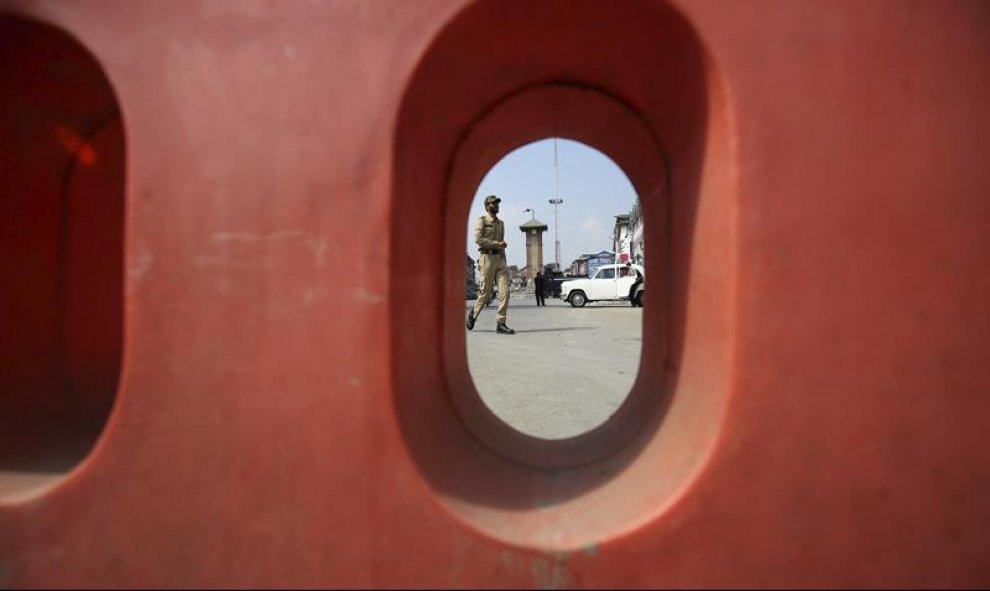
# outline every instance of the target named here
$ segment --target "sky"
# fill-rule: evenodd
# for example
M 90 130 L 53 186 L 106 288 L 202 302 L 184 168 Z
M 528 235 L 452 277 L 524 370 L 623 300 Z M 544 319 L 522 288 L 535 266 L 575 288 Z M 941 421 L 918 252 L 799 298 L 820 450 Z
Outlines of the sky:
M 559 195 L 564 202 L 558 206 L 557 219 L 561 252 L 561 267 L 565 268 L 580 255 L 613 249 L 611 238 L 616 215 L 629 213 L 638 197 L 629 179 L 613 161 L 601 152 L 585 144 L 559 138 L 557 148 Z M 509 153 L 488 172 L 477 189 L 467 222 L 467 250 L 475 260 L 479 253 L 473 241 L 474 221 L 484 213 L 483 200 L 486 195 L 494 193 L 501 198 L 499 218 L 505 221 L 508 264 L 523 268 L 525 264 L 525 237 L 518 227 L 531 219 L 532 214 L 523 210 L 530 208 L 535 210 L 535 217 L 550 228 L 543 236 L 544 265 L 554 262 L 554 206 L 548 202 L 555 194 L 554 139 L 550 138 L 525 145 Z

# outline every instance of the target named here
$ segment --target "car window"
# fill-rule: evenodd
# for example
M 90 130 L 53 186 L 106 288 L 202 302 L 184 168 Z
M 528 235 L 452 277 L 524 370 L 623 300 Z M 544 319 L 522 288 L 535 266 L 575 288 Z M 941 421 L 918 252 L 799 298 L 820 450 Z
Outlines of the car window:
M 599 279 L 613 279 L 615 275 L 615 269 L 601 269 L 598 274 L 596 278 Z

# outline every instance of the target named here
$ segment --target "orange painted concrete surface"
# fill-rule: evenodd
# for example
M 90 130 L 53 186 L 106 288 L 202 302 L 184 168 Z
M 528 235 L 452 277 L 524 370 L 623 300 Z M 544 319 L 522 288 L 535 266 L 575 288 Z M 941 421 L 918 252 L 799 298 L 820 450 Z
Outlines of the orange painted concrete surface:
M 6 459 L 45 424 L 9 417 L 58 406 L 73 392 L 86 408 L 101 409 L 119 371 L 113 408 L 91 452 L 66 474 L 31 492 L 0 493 L 0 586 L 520 586 L 990 586 L 990 459 L 983 436 L 990 413 L 990 166 L 990 9 L 984 2 L 595 2 L 112 2 L 0 1 L 0 13 L 38 31 L 31 43 L 3 44 L 2 64 L 38 63 L 39 89 L 63 80 L 107 85 L 112 93 L 36 105 L 62 127 L 20 127 L 26 96 L 0 77 L 2 250 L 37 247 L 46 264 L 20 267 L 5 257 L 3 324 L 16 325 L 33 350 L 4 337 L 5 373 L 24 377 L 0 399 Z M 588 140 L 623 166 L 643 200 L 651 253 L 648 272 L 664 295 L 644 311 L 643 360 L 629 406 L 601 429 L 554 447 L 511 435 L 471 405 L 473 386 L 463 372 L 463 334 L 452 328 L 464 305 L 449 298 L 464 278 L 446 271 L 465 237 L 453 234 L 480 174 L 515 145 L 554 134 Z M 114 245 L 79 238 L 102 223 L 123 236 L 122 268 L 84 266 Z M 80 277 L 115 277 L 122 298 L 93 316 L 85 313 L 104 286 L 72 291 Z M 86 141 L 77 131 L 115 109 L 120 117 Z M 10 268 L 40 296 L 9 299 Z M 62 31 L 71 58 L 56 58 L 47 27 Z M 70 173 L 107 156 L 118 166 L 85 176 Z M 0 485 L 14 478 L 15 466 L 3 464 Z M 92 210 L 72 207 L 117 194 Z

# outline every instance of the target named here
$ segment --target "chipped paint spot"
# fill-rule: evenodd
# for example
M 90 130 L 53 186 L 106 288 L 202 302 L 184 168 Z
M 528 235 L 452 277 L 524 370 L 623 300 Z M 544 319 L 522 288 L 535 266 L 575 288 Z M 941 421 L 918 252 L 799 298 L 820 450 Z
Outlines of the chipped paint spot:
M 305 234 L 298 230 L 284 230 L 275 232 L 268 234 L 259 234 L 248 232 L 218 232 L 213 234 L 212 239 L 217 242 L 239 241 L 243 242 L 266 241 L 272 240 L 276 241 L 303 237 Z
M 250 296 L 255 293 L 250 287 L 241 285 L 225 277 L 219 277 L 215 280 L 215 284 L 218 294 L 226 296 Z
M 312 305 L 315 301 L 317 297 L 316 292 L 312 288 L 308 287 L 302 291 L 301 299 L 304 305 L 308 306 Z
M 465 586 L 461 582 L 466 568 L 470 568 L 470 562 L 469 557 L 475 545 L 475 537 L 456 531 L 454 537 L 453 555 L 451 559 L 451 568 L 449 574 L 449 585 L 456 588 Z
M 306 253 L 311 255 L 314 266 L 323 266 L 330 243 L 326 237 L 310 235 L 300 230 L 280 230 L 269 233 L 260 233 L 237 231 L 228 231 L 216 232 L 211 235 L 209 250 L 194 257 L 195 264 L 202 267 L 258 268 L 282 268 L 287 261 L 298 259 L 301 254 Z
M 510 573 L 514 570 L 514 556 L 511 552 L 503 550 L 500 554 L 500 562 L 502 567 L 505 572 Z
M 570 575 L 566 556 L 562 555 L 552 558 L 535 558 L 532 562 L 531 571 L 534 586 L 541 589 L 559 589 L 567 586 L 570 579 Z
M 313 238 L 308 238 L 306 242 L 313 255 L 314 261 L 314 266 L 319 267 L 323 265 L 325 260 L 325 256 L 328 246 L 328 242 L 325 237 L 317 239 Z
M 141 281 L 150 270 L 153 262 L 153 256 L 146 251 L 142 250 L 130 260 L 130 264 L 127 271 L 127 276 L 130 281 L 135 283 Z
M 384 297 L 376 293 L 371 292 L 363 287 L 359 287 L 356 292 L 356 299 L 360 301 L 377 304 L 384 302 Z
M 501 551 L 500 556 L 500 564 L 507 577 L 511 579 L 521 574 L 530 576 L 534 587 L 542 589 L 557 589 L 566 587 L 572 582 L 568 564 L 569 556 L 567 552 L 540 556 L 521 556 L 509 551 Z
M 243 267 L 249 268 L 258 266 L 257 264 L 251 261 L 235 261 L 228 258 L 208 255 L 200 255 L 195 257 L 195 261 L 198 266 Z

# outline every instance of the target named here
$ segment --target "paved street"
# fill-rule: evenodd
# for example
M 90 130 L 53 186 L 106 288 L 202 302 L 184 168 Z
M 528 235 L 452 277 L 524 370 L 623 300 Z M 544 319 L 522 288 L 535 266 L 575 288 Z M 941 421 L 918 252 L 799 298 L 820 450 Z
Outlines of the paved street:
M 501 418 L 524 433 L 547 439 L 565 438 L 585 432 L 604 422 L 621 404 L 633 384 L 640 356 L 642 308 L 632 308 L 628 303 L 594 303 L 581 308 L 574 308 L 560 300 L 548 298 L 546 307 L 536 307 L 534 298 L 512 294 L 509 304 L 508 325 L 517 331 L 515 335 L 501 335 L 494 333 L 496 302 L 485 308 L 467 339 L 469 369 L 482 399 Z M 475 302 L 469 299 L 465 304 L 465 315 Z

